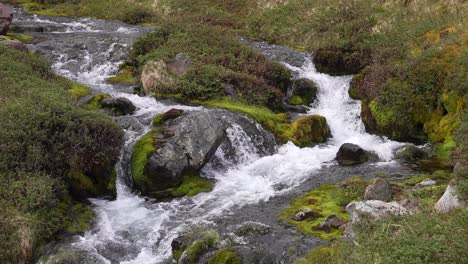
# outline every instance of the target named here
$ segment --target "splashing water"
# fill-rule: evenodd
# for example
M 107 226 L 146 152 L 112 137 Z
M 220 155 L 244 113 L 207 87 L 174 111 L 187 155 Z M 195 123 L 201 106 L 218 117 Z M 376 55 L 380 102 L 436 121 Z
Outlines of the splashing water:
M 216 183 L 212 191 L 208 193 L 202 193 L 190 198 L 182 198 L 167 202 L 155 202 L 133 192 L 126 182 L 130 177 L 129 162 L 133 146 L 137 139 L 150 129 L 151 118 L 172 108 L 194 110 L 199 108 L 180 105 L 170 105 L 164 104 L 151 97 L 142 97 L 121 91 L 114 86 L 108 84 L 104 81 L 115 74 L 127 48 L 136 37 L 147 30 L 143 27 L 126 25 L 119 22 L 88 19 L 55 18 L 21 15 L 14 22 L 21 24 L 60 25 L 61 31 L 37 33 L 45 36 L 44 40 L 36 45 L 40 53 L 54 63 L 53 67 L 59 73 L 69 78 L 93 87 L 96 91 L 107 93 L 114 97 L 125 97 L 134 103 L 138 110 L 132 117 L 139 122 L 144 130 L 127 129 L 125 146 L 122 151 L 120 160 L 117 165 L 117 200 L 91 199 L 97 217 L 95 227 L 72 243 L 73 247 L 85 251 L 102 263 L 165 263 L 171 259 L 171 242 L 187 225 L 205 223 L 209 224 L 215 217 L 228 214 L 234 209 L 268 200 L 272 197 L 286 193 L 296 187 L 322 167 L 331 165 L 340 145 L 347 142 L 357 144 L 366 149 L 376 152 L 383 161 L 391 161 L 393 150 L 402 144 L 366 133 L 360 117 L 360 102 L 349 97 L 348 90 L 352 76 L 333 77 L 325 74 L 318 73 L 310 60 L 301 68 L 288 65 L 290 69 L 297 72 L 300 77 L 311 79 L 318 85 L 318 99 L 307 114 L 319 114 L 326 117 L 332 133 L 332 138 L 327 143 L 311 148 L 300 148 L 291 143 L 280 146 L 277 153 L 271 156 L 261 157 L 249 137 L 238 124 L 232 124 L 227 133 L 236 153 L 235 162 L 224 157 L 223 149 L 219 148 L 215 155 L 224 165 L 220 167 L 208 165 L 202 171 L 204 176 L 214 179 Z

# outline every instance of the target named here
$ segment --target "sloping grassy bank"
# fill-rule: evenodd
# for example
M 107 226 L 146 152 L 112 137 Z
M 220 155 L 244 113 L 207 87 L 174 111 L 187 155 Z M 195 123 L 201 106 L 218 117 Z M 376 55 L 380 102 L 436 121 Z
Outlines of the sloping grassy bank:
M 0 131 L 0 263 L 26 263 L 30 261 L 36 247 L 60 234 L 82 232 L 88 228 L 93 214 L 86 204 L 85 198 L 108 195 L 112 196 L 115 192 L 113 184 L 115 178 L 114 165 L 118 158 L 123 137 L 122 129 L 108 117 L 98 113 L 82 110 L 76 106 L 76 98 L 72 94 L 83 94 L 88 89 L 55 75 L 46 62 L 34 55 L 19 52 L 0 45 Z

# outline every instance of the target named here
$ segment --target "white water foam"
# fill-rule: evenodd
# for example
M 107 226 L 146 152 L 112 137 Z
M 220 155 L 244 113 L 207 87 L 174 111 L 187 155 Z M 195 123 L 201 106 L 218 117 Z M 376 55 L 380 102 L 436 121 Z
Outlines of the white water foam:
M 210 166 L 205 167 L 202 172 L 207 177 L 215 179 L 216 183 L 213 190 L 208 193 L 202 193 L 190 198 L 182 198 L 167 202 L 154 202 L 133 192 L 125 183 L 123 179 L 127 177 L 123 162 L 128 156 L 123 149 L 121 161 L 117 165 L 118 176 L 117 187 L 118 191 L 116 200 L 91 199 L 98 218 L 94 227 L 72 245 L 99 257 L 105 263 L 111 263 L 109 248 L 118 248 L 118 252 L 125 252 L 118 262 L 127 264 L 152 263 L 161 263 L 171 257 L 171 242 L 189 224 L 209 223 L 215 216 L 228 215 L 232 209 L 269 200 L 272 197 L 289 191 L 297 186 L 321 168 L 331 164 L 340 145 L 346 142 L 355 143 L 368 150 L 374 151 L 385 161 L 391 161 L 393 150 L 401 144 L 383 138 L 367 134 L 359 117 L 360 109 L 359 101 L 349 99 L 348 90 L 352 76 L 336 77 L 318 73 L 312 63 L 308 62 L 303 68 L 288 67 L 298 72 L 301 77 L 308 78 L 317 83 L 319 91 L 317 104 L 312 105 L 308 114 L 319 114 L 326 117 L 333 136 L 329 142 L 312 148 L 300 148 L 291 143 L 281 146 L 275 155 L 260 157 L 247 134 L 236 123 L 226 132 L 237 152 L 237 162 L 233 163 L 225 159 L 222 150 L 216 151 L 216 155 L 226 166 L 220 170 Z M 105 79 L 115 74 L 119 63 L 110 61 L 90 68 L 94 56 L 110 56 L 114 45 L 111 45 L 106 54 L 88 54 L 87 62 L 77 74 L 66 70 L 66 64 L 71 62 L 59 61 L 53 66 L 59 73 L 93 87 L 114 97 L 124 97 L 133 102 L 138 109 L 134 115 L 135 118 L 151 117 L 175 107 L 188 110 L 198 109 L 189 106 L 173 105 L 166 105 L 153 98 L 124 93 L 105 83 Z M 126 134 L 126 145 L 131 147 L 143 133 L 129 130 Z M 81 20 L 80 23 L 92 24 L 91 20 Z

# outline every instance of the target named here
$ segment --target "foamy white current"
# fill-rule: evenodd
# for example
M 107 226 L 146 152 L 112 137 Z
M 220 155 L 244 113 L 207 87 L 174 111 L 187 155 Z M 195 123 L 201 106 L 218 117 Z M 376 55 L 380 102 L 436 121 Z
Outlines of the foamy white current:
M 317 72 L 310 59 L 303 67 L 299 68 L 288 65 L 291 70 L 298 72 L 300 77 L 313 80 L 318 86 L 318 99 L 307 114 L 319 114 L 326 117 L 333 136 L 327 143 L 311 148 L 300 148 L 291 143 L 280 146 L 276 154 L 261 158 L 247 135 L 239 125 L 233 123 L 227 134 L 236 148 L 238 162 L 232 163 L 225 159 L 222 149 L 218 149 L 216 156 L 225 163 L 224 169 L 216 169 L 209 164 L 203 170 L 204 176 L 216 179 L 214 189 L 208 193 L 202 193 L 190 198 L 176 199 L 170 202 L 155 202 L 141 196 L 125 184 L 125 179 L 132 178 L 128 174 L 128 161 L 133 143 L 150 128 L 149 122 L 142 122 L 146 127 L 142 130 L 126 130 L 126 147 L 122 150 L 121 159 L 117 165 L 117 200 L 91 199 L 97 218 L 94 228 L 79 238 L 72 246 L 88 252 L 105 263 L 125 263 L 146 264 L 166 262 L 171 256 L 171 242 L 187 225 L 201 223 L 209 224 L 211 219 L 222 214 L 228 216 L 232 209 L 268 200 L 272 197 L 290 191 L 322 167 L 331 165 L 339 147 L 344 143 L 356 143 L 365 149 L 376 152 L 383 162 L 391 162 L 392 152 L 402 144 L 366 133 L 360 117 L 360 102 L 349 98 L 348 91 L 352 76 L 334 77 Z M 129 44 L 115 42 L 94 53 L 85 49 L 80 60 L 75 59 L 59 48 L 53 50 L 56 54 L 54 68 L 59 73 L 67 77 L 93 87 L 100 92 L 107 93 L 114 97 L 124 97 L 133 102 L 138 109 L 134 116 L 139 120 L 149 120 L 157 114 L 173 108 L 192 110 L 197 108 L 180 105 L 166 105 L 151 97 L 143 97 L 123 92 L 111 85 L 106 84 L 105 80 L 116 73 L 120 60 L 111 59 L 116 50 Z M 102 25 L 96 28 L 96 24 L 104 22 L 81 18 L 77 21 L 52 21 L 48 18 L 33 17 L 28 19 L 36 23 L 59 24 L 66 27 L 63 32 L 53 32 L 53 34 L 67 34 L 85 31 L 95 34 L 128 34 L 139 31 L 129 26 L 119 25 L 111 32 L 106 32 Z M 69 67 L 77 62 L 79 67 Z

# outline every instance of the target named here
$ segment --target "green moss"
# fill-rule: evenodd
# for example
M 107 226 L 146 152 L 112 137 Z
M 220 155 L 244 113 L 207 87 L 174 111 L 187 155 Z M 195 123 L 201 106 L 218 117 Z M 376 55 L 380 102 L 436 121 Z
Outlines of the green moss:
M 123 68 L 117 76 L 113 77 L 107 79 L 107 82 L 112 83 L 132 84 L 134 84 L 138 81 L 137 80 L 134 76 L 131 68 L 127 66 Z
M 335 214 L 342 219 L 347 220 L 349 219 L 349 215 L 345 210 L 345 205 L 355 199 L 363 198 L 365 187 L 369 183 L 358 178 L 354 178 L 341 183 L 324 185 L 315 189 L 303 196 L 291 202 L 291 207 L 285 210 L 278 215 L 279 218 L 284 221 L 295 226 L 301 232 L 307 234 L 316 236 L 322 239 L 326 239 L 337 238 L 341 236 L 342 230 L 338 229 L 335 229 L 328 233 L 320 229 L 319 226 L 330 214 Z M 315 211 L 321 215 L 315 219 L 307 219 L 303 221 L 295 221 L 291 219 L 295 214 L 306 209 L 310 209 Z
M 302 97 L 295 95 L 293 96 L 289 99 L 288 103 L 292 105 L 304 105 L 305 103 L 304 99 Z
M 169 120 L 174 119 L 180 116 L 184 113 L 184 111 L 179 109 L 173 109 L 161 114 L 159 114 L 153 119 L 152 124 L 156 127 L 161 125 L 165 122 Z
M 91 90 L 91 88 L 87 86 L 75 82 L 71 82 L 71 88 L 68 90 L 70 94 L 74 97 L 78 97 L 77 98 L 86 96 L 90 94 Z
M 162 124 L 163 122 L 163 115 L 165 114 L 159 114 L 153 119 L 152 124 L 154 126 L 158 126 Z
M 104 99 L 110 98 L 110 95 L 106 94 L 97 94 L 93 96 L 93 97 L 84 107 L 85 109 L 90 110 L 98 110 L 102 108 L 102 106 L 101 104 Z
M 219 239 L 219 234 L 215 231 L 207 231 L 201 239 L 195 241 L 190 245 L 186 251 L 187 253 L 187 257 L 188 263 L 193 264 L 197 263 L 198 260 L 200 256 L 218 243 Z
M 138 140 L 135 145 L 133 151 L 131 161 L 132 178 L 135 184 L 138 188 L 144 192 L 153 189 L 154 185 L 152 181 L 148 179 L 146 172 L 146 168 L 148 161 L 150 157 L 155 151 L 156 137 L 157 139 L 158 129 L 153 129 Z
M 208 264 L 241 264 L 241 259 L 239 255 L 235 253 L 232 249 L 226 248 L 216 252 L 211 258 L 208 262 Z
M 307 264 L 332 263 L 333 261 L 333 257 L 335 253 L 336 255 L 336 251 L 337 250 L 332 247 L 326 246 L 320 246 L 315 248 L 309 252 L 302 258 L 296 261 L 295 264 Z
M 202 192 L 208 192 L 212 190 L 213 186 L 213 182 L 210 180 L 202 177 L 197 173 L 187 173 L 183 176 L 182 183 L 178 187 L 170 188 L 161 191 L 151 192 L 151 196 L 155 198 L 161 198 L 159 199 L 170 198 L 174 198 L 188 196 L 194 196 Z
M 395 118 L 394 114 L 391 110 L 384 107 L 380 106 L 377 100 L 370 101 L 369 108 L 371 112 L 371 113 L 378 125 L 380 127 L 384 129 L 388 127 L 392 124 L 394 118 Z
M 287 130 L 284 130 L 284 134 L 285 134 L 288 140 L 290 140 L 300 147 L 312 146 L 316 144 L 323 143 L 330 137 L 330 131 L 327 123 L 325 117 L 317 115 L 311 115 L 302 117 L 294 121 Z
M 285 114 L 278 114 L 265 107 L 252 105 L 248 105 L 228 98 L 224 98 L 223 100 L 211 100 L 207 101 L 191 100 L 192 103 L 206 106 L 211 107 L 224 109 L 245 114 L 256 121 L 261 124 L 267 129 L 271 131 L 279 140 L 283 142 L 287 141 L 286 131 L 289 127 L 288 120 L 289 122 L 289 116 Z

